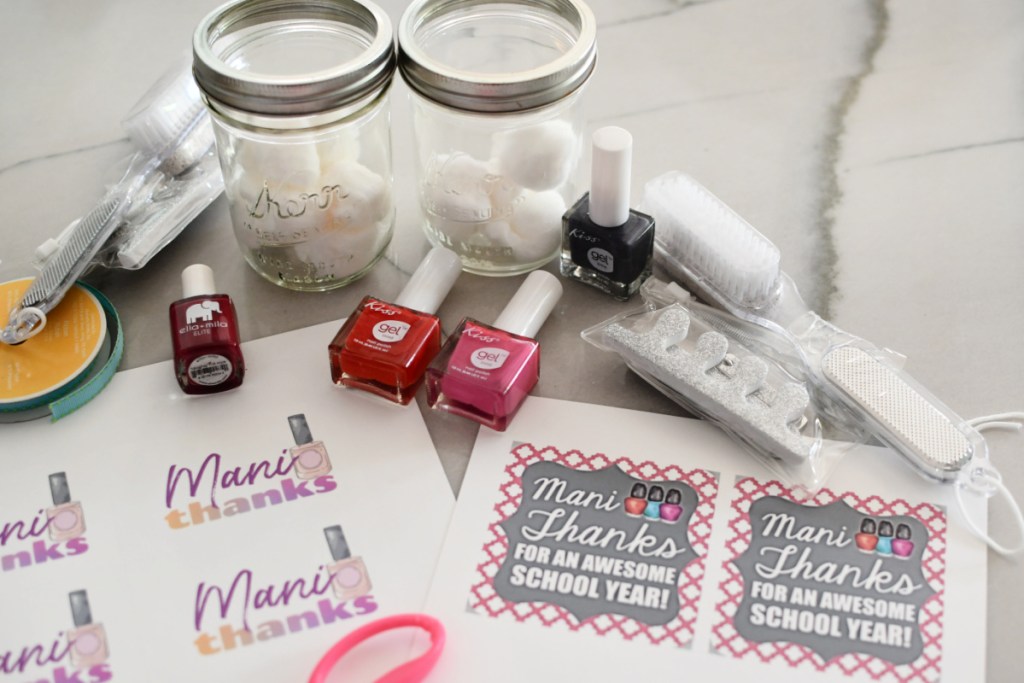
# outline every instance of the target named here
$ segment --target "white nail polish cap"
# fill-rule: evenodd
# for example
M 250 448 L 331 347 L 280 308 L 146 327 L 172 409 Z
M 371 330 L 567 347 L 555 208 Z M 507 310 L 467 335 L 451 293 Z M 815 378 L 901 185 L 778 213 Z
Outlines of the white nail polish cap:
M 443 247 L 434 247 L 421 262 L 412 275 L 406 285 L 395 300 L 394 304 L 425 313 L 434 314 L 454 284 L 462 270 L 462 260 L 452 251 Z
M 188 298 L 196 296 L 210 295 L 216 293 L 213 271 L 209 266 L 202 264 L 194 264 L 187 267 L 182 271 L 181 278 L 182 282 L 183 298 Z
M 589 205 L 589 218 L 596 224 L 603 227 L 618 227 L 626 223 L 629 216 L 632 138 L 631 134 L 623 128 L 608 125 L 595 131 L 592 137 L 592 153 L 591 186 Z
M 495 327 L 517 335 L 533 338 L 537 334 L 562 294 L 562 285 L 556 277 L 545 271 L 534 271 L 528 276 L 498 317 L 494 324 Z

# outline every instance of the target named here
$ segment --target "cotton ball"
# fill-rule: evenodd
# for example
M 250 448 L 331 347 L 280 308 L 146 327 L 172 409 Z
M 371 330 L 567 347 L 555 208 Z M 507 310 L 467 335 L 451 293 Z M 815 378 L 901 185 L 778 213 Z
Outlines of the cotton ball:
M 254 142 L 238 140 L 235 149 L 234 165 L 226 185 L 228 192 L 246 208 L 245 220 L 257 230 L 260 243 L 271 245 L 290 244 L 304 240 L 325 228 L 326 217 L 308 196 L 321 191 L 319 158 L 312 144 L 291 145 Z
M 370 264 L 383 249 L 390 235 L 388 222 L 382 222 L 351 230 L 337 230 L 320 235 L 310 241 L 293 246 L 296 258 L 308 266 L 312 277 L 318 278 L 333 277 L 339 279 L 345 278 L 358 272 Z
M 505 221 L 498 220 L 488 223 L 480 232 L 487 237 L 490 246 L 510 247 L 514 248 L 518 247 L 522 240 L 512 229 L 510 224 Z
M 310 179 L 318 178 L 320 174 L 320 161 L 315 144 L 310 143 L 300 144 L 275 143 L 237 139 L 233 163 L 235 173 L 230 174 L 242 181 L 261 186 L 266 182 L 273 185 L 305 183 Z
M 555 120 L 500 133 L 495 136 L 492 155 L 499 173 L 526 188 L 537 191 L 549 190 L 560 186 L 568 180 L 577 152 L 577 138 L 570 123 L 560 120 Z
M 456 152 L 452 154 L 437 155 L 431 162 L 425 179 L 421 186 L 421 201 L 433 228 L 447 236 L 453 243 L 467 240 L 474 235 L 482 222 L 489 219 L 492 212 L 491 201 L 487 191 L 486 179 L 489 175 L 485 164 L 468 155 Z
M 334 221 L 334 228 L 360 229 L 364 227 L 371 226 L 391 216 L 391 196 L 386 182 L 381 176 L 368 168 L 354 161 L 339 161 L 327 168 L 322 179 L 324 199 L 329 201 L 327 207 Z
M 521 240 L 516 249 L 517 257 L 524 262 L 532 262 L 553 255 L 561 241 L 561 233 L 562 217 L 566 210 L 566 205 L 561 195 L 554 191 L 538 192 L 525 192 L 516 207 L 512 222 L 512 228 Z
M 316 143 L 316 149 L 321 165 L 321 170 L 326 174 L 331 166 L 342 161 L 354 161 L 359 157 L 361 150 L 361 145 L 358 132 L 350 127 L 333 133 L 330 138 Z
M 510 178 L 502 175 L 498 169 L 498 164 L 493 159 L 486 163 L 487 174 L 484 179 L 486 191 L 491 200 L 492 216 L 499 217 L 509 217 L 513 210 L 515 201 L 523 193 L 523 188 Z

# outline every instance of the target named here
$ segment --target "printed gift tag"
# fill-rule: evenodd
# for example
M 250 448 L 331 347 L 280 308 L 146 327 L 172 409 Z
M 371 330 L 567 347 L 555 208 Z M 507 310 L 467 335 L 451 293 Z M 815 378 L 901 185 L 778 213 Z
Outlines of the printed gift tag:
M 597 453 L 591 455 L 522 443 L 513 445 L 496 509 L 498 517 L 491 522 L 468 605 L 479 614 L 545 628 L 562 628 L 607 637 L 687 646 L 692 639 L 717 488 L 716 474 L 700 469 L 686 470 Z
M 947 515 L 941 507 L 928 503 L 912 504 L 903 500 L 885 501 L 877 496 L 821 490 L 811 501 L 797 503 L 791 491 L 775 480 L 764 483 L 750 477 L 739 477 L 734 488 L 726 542 L 727 554 L 713 628 L 712 649 L 721 654 L 794 668 L 864 674 L 877 681 L 937 681 L 941 670 Z

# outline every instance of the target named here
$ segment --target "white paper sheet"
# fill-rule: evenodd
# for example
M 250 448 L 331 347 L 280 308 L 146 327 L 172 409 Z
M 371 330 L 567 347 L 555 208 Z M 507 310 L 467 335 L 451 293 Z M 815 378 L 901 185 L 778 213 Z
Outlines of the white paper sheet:
M 328 323 L 243 345 L 248 374 L 239 390 L 206 397 L 187 397 L 178 390 L 169 362 L 120 373 L 94 402 L 58 423 L 27 423 L 0 427 L 5 476 L 0 479 L 0 597 L 0 667 L 4 680 L 73 682 L 304 681 L 323 652 L 344 634 L 378 616 L 421 610 L 454 500 L 417 407 L 398 407 L 332 385 L 326 346 L 340 325 Z M 109 653 L 94 664 L 76 668 L 66 645 L 73 625 L 69 594 L 86 590 L 93 623 L 103 627 L 85 638 Z M 304 413 L 313 438 L 323 443 L 332 468 L 311 479 L 298 479 L 288 450 L 295 445 L 287 417 Z M 52 507 L 49 475 L 63 472 L 86 526 L 64 541 L 51 540 L 46 509 Z M 333 561 L 323 530 L 340 524 L 351 553 L 345 576 L 365 570 L 373 587 L 354 585 L 343 600 L 335 594 L 328 577 Z M 336 680 L 369 680 L 406 656 L 410 635 L 352 658 Z
M 952 488 L 924 481 L 887 449 L 863 447 L 849 452 L 822 493 L 803 508 L 784 501 L 784 490 L 763 467 L 716 428 L 700 421 L 531 397 L 506 433 L 480 432 L 430 594 L 427 610 L 443 619 L 449 630 L 448 646 L 430 682 L 524 681 L 703 680 L 813 681 L 984 680 L 986 547 L 969 534 L 954 504 Z M 657 622 L 663 583 L 633 580 L 646 590 L 624 591 L 624 564 L 587 572 L 579 562 L 607 562 L 615 553 L 585 533 L 619 527 L 633 533 L 642 522 L 625 514 L 627 490 L 615 490 L 617 505 L 597 496 L 617 481 L 596 473 L 615 465 L 634 480 L 691 487 L 701 501 L 688 515 L 690 549 L 674 544 L 662 556 L 678 553 L 678 610 L 668 624 L 644 623 L 644 617 Z M 779 567 L 779 553 L 808 551 L 815 565 L 856 566 L 876 572 L 862 592 L 877 599 L 825 610 L 857 593 L 850 580 L 803 582 L 821 589 L 810 607 L 806 589 L 768 597 L 783 579 L 765 580 L 757 597 L 745 598 L 763 613 L 771 605 L 812 613 L 808 628 L 821 627 L 817 655 L 809 646 L 782 640 L 777 628 L 760 644 L 738 637 L 734 622 L 744 585 L 733 562 L 750 544 L 753 523 L 765 549 L 754 558 L 766 576 Z M 916 553 L 896 543 L 904 557 L 876 549 L 857 550 L 859 527 L 864 518 L 914 528 Z M 759 500 L 796 511 L 794 527 L 764 526 L 771 514 L 753 504 Z M 829 652 L 840 643 L 873 638 L 882 655 Z M 892 619 L 867 619 L 882 597 L 906 612 Z M 585 577 L 576 584 L 541 583 L 546 571 Z M 646 532 L 664 540 L 672 525 L 663 519 L 648 522 Z M 577 523 L 576 544 L 559 535 L 567 521 Z M 633 551 L 634 568 L 659 560 Z M 984 501 L 974 499 L 972 514 L 984 520 Z M 648 597 L 653 610 L 629 618 Z M 822 519 L 824 505 L 844 516 Z M 555 605 L 582 593 L 569 608 Z M 539 582 L 530 593 L 528 569 Z M 800 628 L 786 621 L 795 641 Z

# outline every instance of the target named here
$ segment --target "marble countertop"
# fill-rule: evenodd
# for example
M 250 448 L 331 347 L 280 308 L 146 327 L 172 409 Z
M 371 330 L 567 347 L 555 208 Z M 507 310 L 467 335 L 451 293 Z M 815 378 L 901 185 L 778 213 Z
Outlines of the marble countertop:
M 1019 193 L 1024 170 L 1024 4 L 1011 0 L 969 3 L 958 0 L 632 0 L 590 0 L 598 22 L 599 63 L 585 98 L 588 132 L 602 125 L 617 124 L 634 132 L 633 194 L 638 200 L 643 181 L 670 169 L 682 169 L 699 179 L 781 247 L 784 265 L 812 307 L 844 328 L 908 356 L 906 368 L 957 412 L 968 417 L 1024 408 L 1024 361 L 1019 342 L 1024 336 L 1024 204 Z M 173 59 L 188 52 L 193 28 L 220 0 L 101 0 L 75 3 L 37 0 L 7 5 L 0 28 L 0 130 L 4 131 L 0 155 L 0 282 L 34 273 L 28 264 L 35 246 L 87 211 L 131 149 L 118 121 Z M 166 305 L 180 296 L 180 272 L 188 263 L 207 262 L 237 305 L 243 338 L 249 340 L 345 316 L 365 294 L 393 297 L 427 248 L 415 202 L 408 93 L 400 78 L 391 92 L 398 224 L 389 254 L 365 279 L 325 295 L 290 293 L 263 280 L 243 262 L 231 232 L 226 201 L 219 199 L 175 242 L 142 271 L 97 271 L 87 278 L 110 297 L 123 318 L 127 348 L 122 370 L 171 358 Z M 624 309 L 595 289 L 566 281 L 566 293 L 539 336 L 545 357 L 537 395 L 675 414 L 681 410 L 627 372 L 615 358 L 580 343 L 579 331 Z M 1024 606 L 1020 564 L 989 553 L 988 681 L 1016 680 L 1022 660 L 1017 625 Z M 463 276 L 438 313 L 449 330 L 465 315 L 491 320 L 523 279 Z M 427 411 L 419 403 L 454 491 L 458 492 L 476 431 L 473 425 Z M 1024 501 L 1022 436 L 995 432 L 988 441 L 1009 488 Z M 1008 511 L 995 506 L 989 528 L 1004 538 L 1012 532 Z M 407 2 L 379 1 L 396 23 Z

